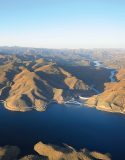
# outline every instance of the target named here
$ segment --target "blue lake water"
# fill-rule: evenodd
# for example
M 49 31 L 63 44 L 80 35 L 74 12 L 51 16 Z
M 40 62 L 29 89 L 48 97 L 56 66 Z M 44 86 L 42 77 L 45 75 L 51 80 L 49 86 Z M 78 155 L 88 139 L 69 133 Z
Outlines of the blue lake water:
M 40 112 L 34 111 L 22 113 L 20 112 L 12 112 L 4 109 L 1 104 L 0 111 L 0 146 L 8 144 L 20 146 L 23 154 L 29 153 L 27 154 L 33 153 L 33 145 L 41 140 L 45 143 L 51 143 L 55 144 L 60 145 L 64 143 L 71 145 L 77 149 L 83 148 L 87 148 L 90 150 L 96 150 L 102 152 L 106 152 L 111 153 L 113 160 L 125 160 L 125 115 L 109 113 L 105 112 L 99 111 L 93 108 L 74 106 L 67 107 L 55 104 L 53 104 L 44 112 Z

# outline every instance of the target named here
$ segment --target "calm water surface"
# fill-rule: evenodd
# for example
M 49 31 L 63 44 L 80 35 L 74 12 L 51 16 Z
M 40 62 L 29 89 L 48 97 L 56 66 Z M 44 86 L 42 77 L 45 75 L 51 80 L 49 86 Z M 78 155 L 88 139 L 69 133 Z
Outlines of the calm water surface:
M 8 144 L 13 145 L 18 145 L 21 149 L 23 154 L 33 153 L 33 145 L 41 140 L 45 143 L 51 143 L 59 145 L 66 143 L 73 146 L 77 149 L 86 147 L 90 150 L 96 150 L 102 152 L 106 152 L 111 153 L 113 160 L 125 160 L 125 115 L 109 113 L 95 110 L 97 109 L 84 107 L 74 106 L 67 107 L 55 104 L 53 104 L 44 112 L 40 112 L 34 111 L 22 113 L 18 112 L 12 112 L 5 109 L 1 104 L 0 111 L 0 145 L 4 145 Z

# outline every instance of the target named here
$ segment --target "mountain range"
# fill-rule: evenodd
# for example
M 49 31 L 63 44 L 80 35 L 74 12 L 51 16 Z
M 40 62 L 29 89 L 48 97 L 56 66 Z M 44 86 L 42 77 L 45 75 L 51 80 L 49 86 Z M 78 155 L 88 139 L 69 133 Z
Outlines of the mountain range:
M 17 47 L 0 47 L 0 98 L 6 108 L 13 111 L 27 111 L 35 109 L 38 111 L 44 111 L 51 102 L 55 102 L 61 104 L 68 100 L 72 98 L 78 99 L 79 96 L 88 97 L 88 100 L 83 103 L 85 104 L 94 107 L 94 106 L 98 109 L 111 112 L 115 112 L 124 113 L 125 107 L 125 72 L 124 65 L 123 61 L 125 60 L 124 51 L 123 49 L 95 49 L 91 50 L 83 49 L 72 50 L 66 49 L 41 49 Z M 109 79 L 112 69 L 116 70 L 116 81 L 111 83 Z M 105 67 L 95 66 L 94 63 L 95 60 L 99 61 Z

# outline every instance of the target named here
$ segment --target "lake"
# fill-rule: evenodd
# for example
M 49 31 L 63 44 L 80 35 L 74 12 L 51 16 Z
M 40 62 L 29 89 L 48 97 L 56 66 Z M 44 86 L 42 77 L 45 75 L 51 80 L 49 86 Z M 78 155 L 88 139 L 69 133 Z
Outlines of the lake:
M 23 113 L 19 112 L 12 112 L 7 110 L 3 108 L 1 103 L 0 114 L 0 145 L 16 145 L 20 147 L 22 151 L 22 154 L 27 154 L 34 153 L 33 148 L 34 144 L 41 140 L 45 143 L 51 143 L 55 144 L 60 145 L 64 143 L 71 145 L 77 149 L 84 148 L 91 150 L 95 150 L 106 153 L 107 152 L 112 155 L 113 160 L 125 160 L 125 115 L 109 113 L 96 110 L 96 109 L 92 108 L 76 106 L 72 106 L 66 107 L 62 105 L 55 104 L 51 104 L 51 105 L 45 112 L 41 112 L 33 111 Z

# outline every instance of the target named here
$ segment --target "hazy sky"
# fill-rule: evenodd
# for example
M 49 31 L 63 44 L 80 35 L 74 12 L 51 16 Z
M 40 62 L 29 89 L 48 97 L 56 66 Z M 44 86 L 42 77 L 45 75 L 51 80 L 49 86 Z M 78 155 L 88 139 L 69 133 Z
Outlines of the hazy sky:
M 6 45 L 13 46 L 13 45 L 35 47 L 60 48 L 121 48 L 125 48 L 125 0 L 0 0 L 0 46 Z

